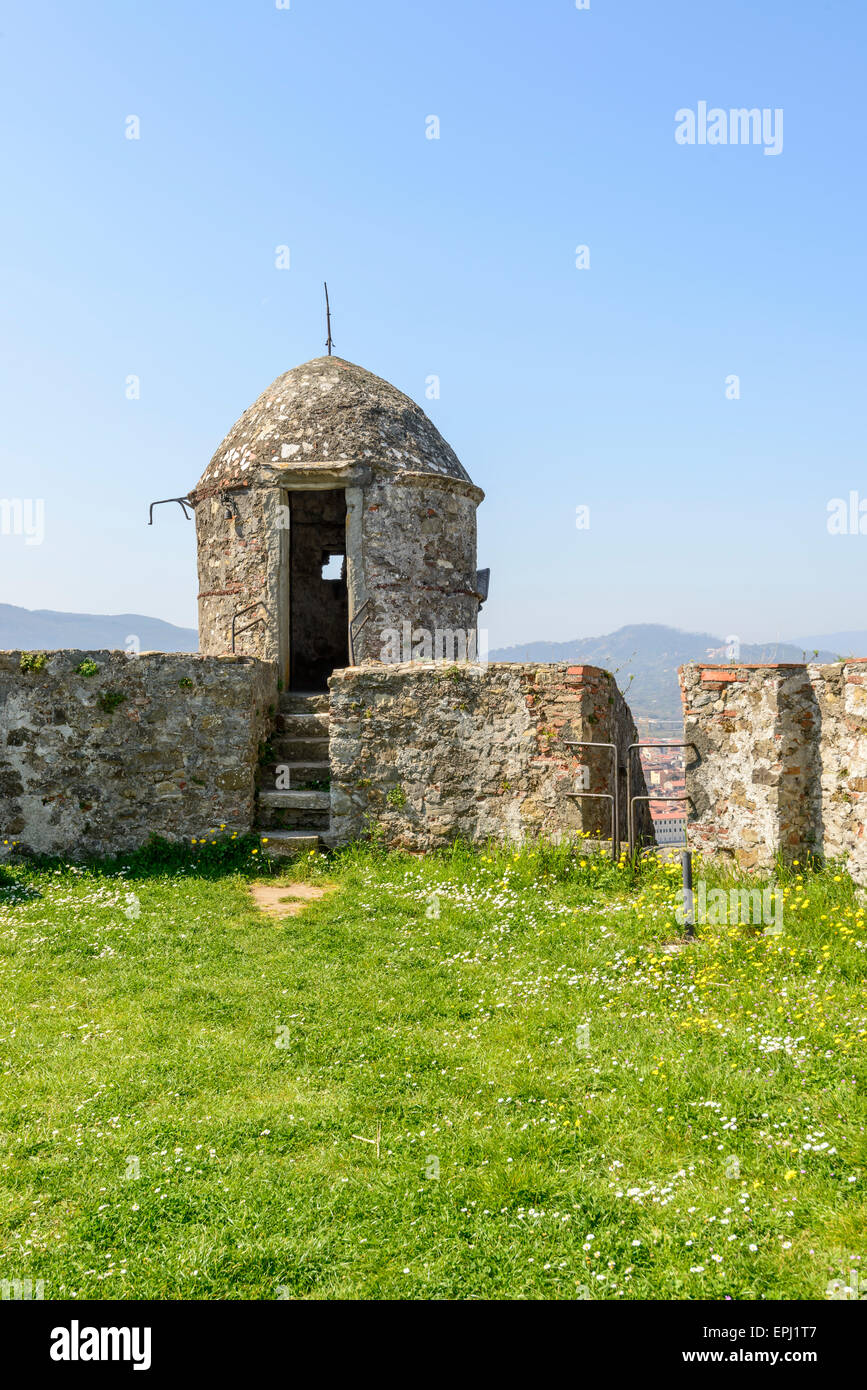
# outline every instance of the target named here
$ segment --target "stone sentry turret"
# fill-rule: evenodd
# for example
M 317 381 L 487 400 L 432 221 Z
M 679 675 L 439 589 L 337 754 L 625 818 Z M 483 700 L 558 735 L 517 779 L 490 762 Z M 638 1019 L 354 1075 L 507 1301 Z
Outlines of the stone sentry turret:
M 333 356 L 317 358 L 278 377 L 237 422 L 217 450 L 190 498 L 195 507 L 198 553 L 200 650 L 204 656 L 231 653 L 235 620 L 235 652 L 277 662 L 286 689 L 321 690 L 334 670 L 380 658 L 385 631 L 475 632 L 482 593 L 476 566 L 476 508 L 483 498 L 455 454 L 419 406 L 393 386 L 352 363 Z

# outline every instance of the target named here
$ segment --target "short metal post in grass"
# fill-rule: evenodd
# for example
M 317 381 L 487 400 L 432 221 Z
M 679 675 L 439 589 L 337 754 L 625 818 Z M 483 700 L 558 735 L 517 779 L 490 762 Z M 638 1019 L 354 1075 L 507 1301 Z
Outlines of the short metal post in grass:
M 695 938 L 694 902 L 692 864 L 692 853 L 688 850 L 683 850 L 681 855 L 683 886 L 683 907 L 685 930 L 685 936 L 689 939 Z

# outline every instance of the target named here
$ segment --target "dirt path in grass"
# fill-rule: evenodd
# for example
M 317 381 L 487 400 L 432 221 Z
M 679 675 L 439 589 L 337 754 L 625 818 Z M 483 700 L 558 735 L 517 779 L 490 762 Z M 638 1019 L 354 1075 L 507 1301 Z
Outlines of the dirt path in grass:
M 250 893 L 259 909 L 268 915 L 279 919 L 300 914 L 309 903 L 320 899 L 334 890 L 334 884 L 323 887 L 305 883 L 293 883 L 286 885 L 255 884 L 250 887 Z

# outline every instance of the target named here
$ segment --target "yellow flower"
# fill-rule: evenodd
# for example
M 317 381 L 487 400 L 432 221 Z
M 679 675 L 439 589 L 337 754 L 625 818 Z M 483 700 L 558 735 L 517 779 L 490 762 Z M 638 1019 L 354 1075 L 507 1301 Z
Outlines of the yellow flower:
M 798 1175 L 797 1171 L 789 1169 L 784 1176 L 785 1181 L 790 1182 L 796 1179 Z

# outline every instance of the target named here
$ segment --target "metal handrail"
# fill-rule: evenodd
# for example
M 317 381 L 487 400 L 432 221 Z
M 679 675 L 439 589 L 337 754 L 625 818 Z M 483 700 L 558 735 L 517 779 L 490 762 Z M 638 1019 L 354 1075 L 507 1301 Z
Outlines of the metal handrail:
M 259 600 L 233 613 L 231 629 L 231 646 L 232 654 L 236 653 L 236 638 L 256 625 L 267 621 L 267 607 L 263 600 Z M 236 620 L 260 606 L 266 609 L 265 614 L 257 618 L 242 628 L 236 629 Z
M 349 638 L 350 662 L 351 666 L 356 666 L 355 653 L 355 643 L 358 635 L 373 614 L 364 611 L 369 608 L 371 600 L 368 596 L 356 611 L 349 625 Z
M 619 800 L 618 779 L 617 746 L 612 743 L 597 742 L 582 740 L 563 740 L 566 747 L 597 747 L 609 749 L 612 753 L 613 765 L 613 793 L 570 792 L 565 795 L 571 799 L 593 798 L 600 799 L 609 799 L 612 803 L 612 860 L 616 863 L 619 859 L 620 848 L 619 829 Z
M 691 802 L 692 798 L 688 794 L 673 797 L 632 795 L 632 753 L 642 748 L 656 749 L 677 748 L 695 748 L 693 741 L 671 741 L 655 742 L 639 741 L 628 746 L 626 755 L 627 791 L 628 812 L 627 821 L 629 854 L 631 859 L 635 852 L 636 840 L 634 821 L 634 804 L 639 801 L 682 802 Z
M 192 519 L 191 514 L 186 511 L 187 506 L 194 507 L 194 503 L 186 496 L 182 497 L 177 497 L 151 502 L 149 509 L 149 520 L 148 525 L 153 525 L 153 510 L 155 506 L 162 505 L 172 502 L 177 502 L 181 507 L 186 519 Z
M 630 819 L 632 822 L 633 810 L 635 803 L 643 801 L 650 802 L 661 802 L 665 803 L 686 802 L 692 803 L 692 798 L 687 794 L 676 796 L 668 796 L 638 795 L 631 798 L 629 807 Z M 630 827 L 632 834 L 632 839 L 631 844 L 634 840 L 634 829 L 630 823 Z M 654 849 L 666 847 L 665 846 L 653 846 Z

